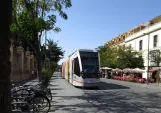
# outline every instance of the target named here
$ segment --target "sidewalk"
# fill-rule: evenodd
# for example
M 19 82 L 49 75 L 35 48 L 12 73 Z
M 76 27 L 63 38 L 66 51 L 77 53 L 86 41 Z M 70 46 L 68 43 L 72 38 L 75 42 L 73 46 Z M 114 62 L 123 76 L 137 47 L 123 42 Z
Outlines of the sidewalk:
M 145 84 L 141 84 L 144 85 L 149 88 L 161 88 L 161 83 L 148 83 L 148 86 L 147 83 L 143 83 Z
M 161 83 L 159 83 L 159 85 L 156 83 L 148 83 L 148 85 L 145 83 L 138 83 L 134 82 L 122 81 L 118 80 L 108 79 L 100 78 L 104 81 L 108 81 L 106 82 L 120 84 L 125 86 L 129 86 L 142 87 L 150 89 L 158 89 L 156 90 L 160 89 L 161 91 Z
M 15 83 L 19 86 L 24 85 L 37 85 L 39 81 L 39 79 L 37 78 L 33 79 L 29 79 L 18 82 Z
M 35 79 L 27 82 L 23 85 L 37 85 L 39 81 L 39 79 L 37 78 Z

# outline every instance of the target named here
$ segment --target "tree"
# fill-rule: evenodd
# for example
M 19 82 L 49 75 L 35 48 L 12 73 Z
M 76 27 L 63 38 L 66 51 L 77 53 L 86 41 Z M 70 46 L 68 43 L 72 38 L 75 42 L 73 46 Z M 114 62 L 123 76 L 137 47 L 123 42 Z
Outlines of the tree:
M 47 50 L 44 44 L 41 48 L 42 48 L 42 59 L 44 62 L 45 58 L 45 57 L 50 59 L 50 61 L 54 61 L 55 63 L 59 63 L 58 62 L 64 55 L 65 51 L 63 51 L 61 47 L 58 46 L 58 42 L 54 42 L 53 40 L 47 40 L 47 42 L 48 42 L 46 46 L 49 48 Z
M 106 62 L 107 58 L 107 54 L 106 56 L 107 50 L 107 48 L 103 46 L 99 46 L 101 47 L 97 47 L 99 48 L 99 52 L 100 56 L 101 67 L 103 67 L 107 66 L 107 60 Z
M 100 58 L 101 60 L 101 66 L 103 67 L 107 67 L 105 66 L 113 68 L 117 67 L 116 61 L 117 59 L 116 55 L 117 57 L 116 53 L 117 54 L 116 50 L 117 52 L 116 48 L 112 48 L 105 46 L 107 47 L 99 47 Z
M 142 57 L 141 53 L 138 52 L 134 50 L 130 47 L 123 47 L 125 46 L 115 47 L 111 48 L 106 46 L 107 47 L 102 47 L 98 48 L 100 49 L 99 51 L 101 59 L 101 63 L 102 65 L 100 66 L 105 66 L 113 68 L 118 68 L 122 69 L 127 68 L 134 68 L 138 67 L 139 68 L 143 68 L 144 66 L 144 61 Z
M 0 112 L 3 113 L 11 113 L 11 104 L 10 87 L 10 74 L 11 70 L 10 59 L 10 29 L 9 31 L 11 21 L 12 5 L 12 0 L 6 0 L 0 5 L 1 7 L 1 13 L 3 16 L 1 18 L 1 28 L 0 35 L 1 39 L 0 44 Z
M 142 57 L 142 54 L 134 50 L 129 46 L 125 46 L 127 47 L 119 47 L 118 50 L 117 54 L 118 58 L 117 61 L 118 67 L 122 69 L 125 68 L 136 68 L 136 67 L 140 68 L 144 68 L 144 61 Z
M 14 21 L 11 27 L 12 33 L 13 31 L 16 35 L 17 34 L 14 40 L 17 43 L 23 42 L 23 47 L 24 45 L 26 49 L 26 45 L 30 46 L 31 50 L 34 51 L 35 56 L 36 56 L 38 68 L 38 72 L 40 76 L 41 72 L 41 60 L 40 43 L 40 39 L 44 30 L 53 30 L 56 32 L 62 31 L 61 30 L 61 29 L 55 26 L 56 21 L 56 17 L 55 12 L 59 12 L 58 13 L 62 18 L 66 20 L 68 18 L 66 13 L 63 10 L 64 6 L 66 8 L 72 7 L 71 2 L 70 0 L 14 0 L 13 5 L 13 11 L 12 16 Z

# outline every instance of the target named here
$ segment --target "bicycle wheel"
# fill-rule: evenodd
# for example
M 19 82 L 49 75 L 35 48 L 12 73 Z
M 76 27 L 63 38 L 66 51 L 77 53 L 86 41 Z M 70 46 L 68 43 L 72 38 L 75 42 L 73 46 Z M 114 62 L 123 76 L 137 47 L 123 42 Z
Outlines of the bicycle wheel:
M 50 89 L 46 89 L 45 92 L 47 97 L 51 102 L 52 100 L 52 94 Z
M 34 113 L 48 113 L 50 110 L 50 105 L 51 107 L 49 99 L 45 96 L 34 96 L 31 103 L 32 103 L 33 107 Z
M 47 88 L 43 86 L 39 86 L 39 88 L 43 93 L 44 91 L 44 93 L 50 101 L 52 100 L 52 96 L 51 89 Z

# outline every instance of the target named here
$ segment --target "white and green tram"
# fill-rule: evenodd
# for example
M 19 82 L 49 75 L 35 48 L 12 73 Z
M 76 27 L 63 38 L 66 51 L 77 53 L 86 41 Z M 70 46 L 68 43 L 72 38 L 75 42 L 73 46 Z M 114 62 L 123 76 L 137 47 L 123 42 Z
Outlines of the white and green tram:
M 100 60 L 99 53 L 97 51 L 85 49 L 79 49 L 69 56 L 67 60 L 63 63 L 62 68 L 62 77 L 68 81 L 73 85 L 75 86 L 86 87 L 98 87 L 100 82 L 100 71 L 99 73 L 100 65 Z

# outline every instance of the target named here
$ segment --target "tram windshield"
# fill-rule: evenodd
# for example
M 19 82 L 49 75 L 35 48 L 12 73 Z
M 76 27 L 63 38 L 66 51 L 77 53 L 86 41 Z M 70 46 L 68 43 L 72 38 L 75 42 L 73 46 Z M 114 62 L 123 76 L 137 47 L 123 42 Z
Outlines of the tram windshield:
M 94 74 L 98 73 L 99 69 L 98 54 L 97 52 L 92 52 L 94 53 L 83 53 L 79 56 L 81 56 L 82 67 L 84 74 Z

